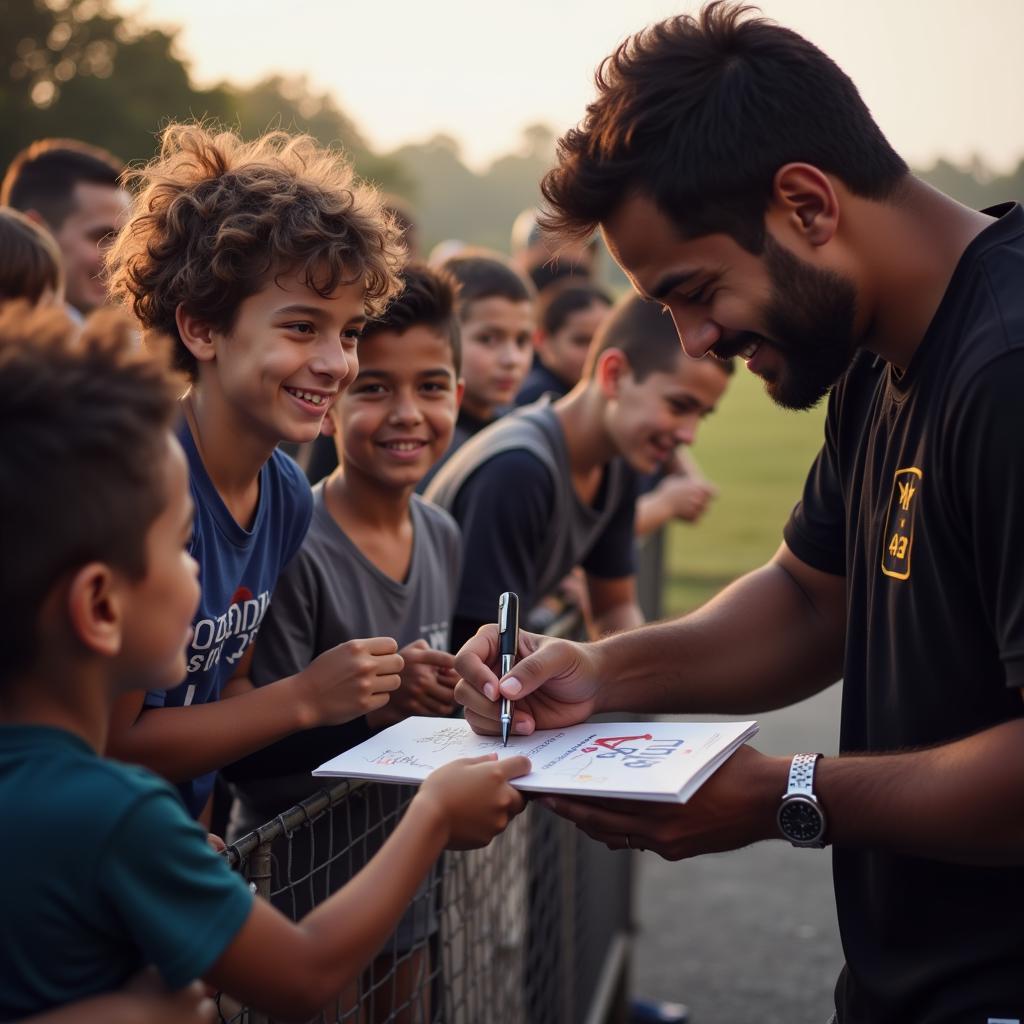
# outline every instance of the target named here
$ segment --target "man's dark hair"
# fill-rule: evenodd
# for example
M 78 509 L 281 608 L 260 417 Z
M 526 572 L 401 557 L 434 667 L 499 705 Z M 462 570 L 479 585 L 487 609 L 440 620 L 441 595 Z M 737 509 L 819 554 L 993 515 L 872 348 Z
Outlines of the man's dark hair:
M 458 285 L 453 276 L 445 271 L 433 269 L 423 264 L 413 263 L 405 266 L 398 276 L 403 289 L 391 302 L 382 315 L 368 321 L 362 333 L 361 344 L 371 341 L 375 335 L 388 331 L 401 334 L 419 325 L 433 330 L 449 341 L 456 378 L 461 373 L 461 342 L 459 326 L 455 313 L 455 297 Z
M 628 294 L 616 306 L 602 324 L 592 342 L 583 375 L 584 379 L 592 379 L 601 353 L 613 348 L 621 351 L 626 357 L 635 380 L 639 383 L 655 372 L 673 373 L 680 359 L 691 360 L 682 347 L 674 322 L 668 313 L 660 304 L 647 301 L 635 294 Z M 701 358 L 711 361 L 729 375 L 734 374 L 734 360 L 707 355 Z
M 92 561 L 103 562 L 138 580 L 146 573 L 146 534 L 165 505 L 164 456 L 175 404 L 170 383 L 160 364 L 139 350 L 132 321 L 110 310 L 94 315 L 80 334 L 61 309 L 30 308 L 24 301 L 5 305 L 0 317 L 0 493 L 0 650 L 0 684 L 30 668 L 38 654 L 38 615 L 51 590 L 64 577 Z
M 35 142 L 17 155 L 11 163 L 0 186 L 0 205 L 9 205 L 21 211 L 35 210 L 53 230 L 57 231 L 74 208 L 73 190 L 80 183 L 95 184 L 117 188 L 124 164 L 106 150 L 72 139 L 43 139 Z
M 749 6 L 715 1 L 696 14 L 671 18 L 635 34 L 602 62 L 596 74 L 598 94 L 580 127 L 570 130 L 558 143 L 558 165 L 545 176 L 541 188 L 550 208 L 540 220 L 546 230 L 568 237 L 585 237 L 608 218 L 630 193 L 647 194 L 688 238 L 723 231 L 751 252 L 760 253 L 764 234 L 764 217 L 777 170 L 789 162 L 806 162 L 840 179 L 853 193 L 871 199 L 886 199 L 908 172 L 907 165 L 889 145 L 848 76 L 826 54 L 794 32 L 752 14 Z
M 553 285 L 539 295 L 537 305 L 537 323 L 546 335 L 552 335 L 562 329 L 570 316 L 599 303 L 610 307 L 614 304 L 612 297 L 603 289 L 596 285 L 585 283 L 574 283 L 561 286 Z
M 471 303 L 491 298 L 503 298 L 516 303 L 533 301 L 535 295 L 530 285 L 514 270 L 499 258 L 476 255 L 459 255 L 446 260 L 442 267 L 457 281 L 456 306 L 459 320 L 466 321 Z

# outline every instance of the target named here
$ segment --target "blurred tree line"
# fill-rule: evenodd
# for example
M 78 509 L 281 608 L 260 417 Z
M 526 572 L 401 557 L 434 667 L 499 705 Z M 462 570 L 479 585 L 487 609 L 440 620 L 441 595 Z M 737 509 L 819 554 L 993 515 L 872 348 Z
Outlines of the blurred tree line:
M 22 147 L 39 137 L 75 137 L 104 147 L 126 161 L 146 160 L 154 153 L 156 132 L 171 119 L 208 118 L 235 127 L 250 138 L 271 127 L 302 130 L 348 151 L 362 174 L 390 187 L 411 187 L 395 161 L 372 153 L 358 130 L 330 96 L 313 94 L 305 80 L 272 76 L 246 89 L 224 82 L 204 91 L 193 86 L 186 61 L 176 51 L 176 33 L 144 26 L 113 11 L 109 0 L 0 0 L 0 165 L 5 166 Z
M 515 214 L 539 200 L 537 183 L 554 158 L 554 131 L 542 124 L 526 128 L 518 150 L 500 158 L 479 174 L 465 166 L 456 140 L 442 134 L 383 155 L 373 152 L 359 130 L 330 95 L 314 93 L 305 79 L 271 76 L 248 88 L 224 81 L 206 90 L 193 85 L 186 60 L 177 50 L 175 32 L 149 27 L 115 12 L 109 0 L 0 0 L 0 168 L 34 138 L 68 135 L 103 146 L 127 161 L 145 160 L 153 154 L 156 132 L 170 120 L 206 117 L 237 128 L 249 138 L 273 126 L 308 132 L 325 143 L 345 148 L 363 176 L 406 198 L 417 212 L 426 248 L 448 237 L 506 250 Z M 964 169 L 942 160 L 921 173 L 926 180 L 970 206 L 980 208 L 1008 199 L 1024 199 L 1024 159 L 1007 175 L 994 175 L 979 161 Z

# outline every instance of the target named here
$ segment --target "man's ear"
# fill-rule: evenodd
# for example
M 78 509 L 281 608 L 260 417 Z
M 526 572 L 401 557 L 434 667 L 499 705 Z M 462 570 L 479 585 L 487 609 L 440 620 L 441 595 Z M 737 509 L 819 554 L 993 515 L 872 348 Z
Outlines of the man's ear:
M 625 353 L 616 348 L 607 348 L 599 357 L 594 371 L 597 384 L 603 396 L 609 400 L 617 398 L 624 377 L 631 373 L 631 367 Z
M 82 567 L 72 576 L 67 589 L 66 606 L 74 637 L 92 652 L 108 657 L 114 657 L 120 652 L 122 640 L 122 599 L 118 579 L 110 567 L 103 563 L 93 562 Z
M 465 381 L 461 376 L 456 379 L 455 394 L 455 405 L 457 412 L 461 407 L 465 391 Z
M 804 163 L 791 163 L 781 166 L 774 176 L 772 194 L 767 217 L 779 231 L 801 240 L 811 246 L 821 246 L 832 240 L 839 227 L 839 199 L 829 176 L 812 165 Z
M 23 211 L 25 217 L 37 225 L 52 233 L 54 229 L 40 212 L 33 208 Z
M 181 341 L 198 362 L 212 362 L 216 357 L 214 342 L 215 329 L 209 323 L 186 311 L 183 305 L 179 304 L 175 312 L 176 325 Z

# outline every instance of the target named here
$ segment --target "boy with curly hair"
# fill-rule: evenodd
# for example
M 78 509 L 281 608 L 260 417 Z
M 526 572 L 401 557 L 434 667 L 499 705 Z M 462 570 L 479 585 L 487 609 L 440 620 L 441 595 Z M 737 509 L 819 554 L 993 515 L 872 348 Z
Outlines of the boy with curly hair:
M 530 768 L 527 759 L 471 759 L 447 765 L 424 782 L 391 837 L 357 877 L 295 925 L 252 893 L 210 846 L 169 785 L 144 769 L 101 758 L 115 698 L 138 688 L 172 688 L 185 676 L 186 640 L 199 600 L 198 567 L 188 550 L 194 510 L 186 456 L 170 428 L 176 404 L 162 369 L 137 349 L 131 323 L 88 324 L 82 338 L 58 309 L 29 311 L 25 303 L 6 307 L 0 319 L 0 536 L 0 820 L 17 824 L 5 830 L 0 893 L 0 1020 L 14 1020 L 120 989 L 146 965 L 154 966 L 168 989 L 179 990 L 197 976 L 259 1011 L 290 1019 L 309 1017 L 352 982 L 379 949 L 443 848 L 469 848 L 487 843 L 524 804 L 508 780 Z M 64 1020 L 125 1019 L 125 997 L 70 1009 Z M 183 997 L 176 1020 L 186 1020 L 194 995 Z
M 192 815 L 200 816 L 211 795 L 216 769 L 290 734 L 314 726 L 340 724 L 383 706 L 398 685 L 402 661 L 392 638 L 359 639 L 333 648 L 288 678 L 255 690 L 247 681 L 255 638 L 279 574 L 298 549 L 311 519 L 310 488 L 298 467 L 276 447 L 281 441 L 306 442 L 318 435 L 326 410 L 356 374 L 356 342 L 368 316 L 380 313 L 397 287 L 396 273 L 405 253 L 377 192 L 357 182 L 346 160 L 308 139 L 274 131 L 253 142 L 197 125 L 173 125 L 164 132 L 160 155 L 134 175 L 138 189 L 131 217 L 109 252 L 112 295 L 131 304 L 146 333 L 159 332 L 173 339 L 172 365 L 188 379 L 177 436 L 189 460 L 190 486 L 197 513 L 189 550 L 199 563 L 203 597 L 192 626 L 184 686 L 125 696 L 116 711 L 107 752 L 120 759 L 146 765 L 177 784 Z M 231 681 L 233 700 L 218 700 Z

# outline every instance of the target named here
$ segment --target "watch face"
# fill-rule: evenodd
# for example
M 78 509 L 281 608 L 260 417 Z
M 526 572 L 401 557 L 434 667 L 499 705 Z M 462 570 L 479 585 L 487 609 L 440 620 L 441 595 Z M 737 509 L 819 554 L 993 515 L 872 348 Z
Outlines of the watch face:
M 806 798 L 796 797 L 785 802 L 779 811 L 778 818 L 779 825 L 784 836 L 794 842 L 802 843 L 815 842 L 821 838 L 824 821 L 822 814 L 815 804 Z

